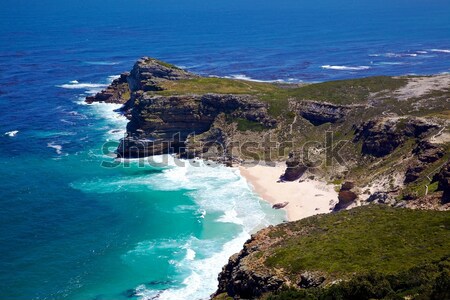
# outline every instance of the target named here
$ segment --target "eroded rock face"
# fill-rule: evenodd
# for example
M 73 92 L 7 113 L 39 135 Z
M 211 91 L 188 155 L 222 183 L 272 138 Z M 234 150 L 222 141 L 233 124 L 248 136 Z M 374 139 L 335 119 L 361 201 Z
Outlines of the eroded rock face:
M 127 126 L 128 140 L 145 140 L 158 141 L 142 146 L 144 156 L 166 153 L 167 149 L 171 148 L 178 149 L 185 146 L 186 139 L 190 136 L 202 134 L 210 130 L 213 123 L 220 114 L 228 114 L 235 117 L 239 117 L 260 123 L 269 128 L 276 125 L 276 120 L 270 117 L 267 111 L 267 105 L 248 95 L 229 95 L 215 94 L 171 96 L 161 96 L 143 93 L 137 97 L 131 112 L 130 121 Z M 130 153 L 134 157 L 141 157 L 127 150 L 126 144 L 118 149 L 119 155 L 127 157 Z M 162 146 L 161 143 L 169 144 L 171 146 Z M 218 140 L 221 144 L 224 141 Z
M 437 180 L 438 182 L 438 190 L 443 191 L 442 202 L 443 203 L 449 203 L 450 201 L 450 161 L 446 161 L 448 162 L 444 165 L 436 176 L 434 181 Z
M 357 195 L 353 190 L 355 186 L 353 182 L 348 181 L 343 184 L 342 185 L 340 190 L 338 194 L 338 198 L 339 202 L 335 205 L 334 211 L 336 211 L 341 210 L 346 208 L 351 204 L 357 199 Z
M 437 125 L 414 118 L 406 118 L 402 119 L 396 118 L 378 118 L 363 123 L 359 126 L 355 128 L 355 137 L 354 142 L 362 141 L 362 154 L 375 156 L 376 157 L 382 157 L 388 155 L 405 142 L 407 138 L 418 138 L 422 137 L 433 129 L 439 128 Z
M 87 96 L 85 102 L 91 104 L 94 102 L 99 102 L 110 103 L 123 104 L 130 99 L 130 92 L 127 80 L 129 76 L 129 73 L 122 73 L 120 77 L 116 79 L 104 90 L 98 93 L 94 96 Z
M 197 78 L 198 76 L 194 74 L 165 63 L 159 61 L 148 57 L 143 57 L 135 63 L 128 79 L 128 83 L 131 91 L 134 92 L 139 90 L 146 91 L 157 91 L 162 89 L 158 84 L 163 80 L 176 80 Z
M 188 94 L 168 96 L 160 95 L 154 92 L 163 90 L 163 83 L 170 81 L 194 79 L 199 76 L 151 58 L 145 57 L 135 63 L 130 73 L 125 73 L 105 90 L 93 97 L 89 97 L 85 100 L 89 103 L 96 101 L 116 103 L 125 103 L 123 109 L 130 121 L 127 126 L 127 137 L 123 139 L 117 150 L 118 156 L 127 158 L 142 157 L 172 152 L 179 153 L 187 157 L 192 156 L 199 150 L 205 152 L 209 151 L 202 145 L 191 151 L 186 148 L 186 141 L 189 137 L 195 141 L 195 135 L 211 132 L 208 136 L 204 136 L 198 140 L 209 143 L 225 143 L 225 136 L 219 127 L 213 130 L 212 126 L 219 116 L 224 114 L 233 118 L 239 118 L 259 123 L 267 128 L 271 128 L 277 126 L 277 121 L 268 114 L 268 104 L 260 101 L 255 97 L 250 95 L 214 94 L 192 95 Z M 129 100 L 125 99 L 124 95 L 128 96 Z
M 439 145 L 433 144 L 428 141 L 420 141 L 416 147 L 413 151 L 415 158 L 411 165 L 408 168 L 405 174 L 405 178 L 404 183 L 407 184 L 415 181 L 420 177 L 422 172 L 426 169 L 428 164 L 432 163 L 442 158 L 445 154 L 445 150 Z
M 257 260 L 253 256 L 257 253 L 266 249 L 271 246 L 271 243 L 276 241 L 273 238 L 272 240 L 266 235 L 271 231 L 271 226 L 260 231 L 245 243 L 242 251 L 232 256 L 229 260 L 228 264 L 223 267 L 221 272 L 218 277 L 219 283 L 218 288 L 215 295 L 226 293 L 230 296 L 236 299 L 253 299 L 258 297 L 267 292 L 279 290 L 286 281 L 286 278 L 276 274 L 270 269 L 258 264 Z
M 303 164 L 302 160 L 301 160 L 300 156 L 295 153 L 290 153 L 289 156 L 288 160 L 286 161 L 286 165 L 287 167 L 284 174 L 281 177 L 282 180 L 287 181 L 293 181 L 297 180 L 304 174 L 307 169 L 307 166 Z
M 310 122 L 316 126 L 321 125 L 325 123 L 333 123 L 337 122 L 345 117 L 352 108 L 348 106 L 342 106 L 328 103 L 313 101 L 302 101 L 299 107 L 299 114 Z

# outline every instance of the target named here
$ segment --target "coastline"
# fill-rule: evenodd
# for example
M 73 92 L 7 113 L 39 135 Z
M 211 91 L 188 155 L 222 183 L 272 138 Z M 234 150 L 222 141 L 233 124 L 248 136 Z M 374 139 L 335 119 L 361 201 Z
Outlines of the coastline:
M 279 182 L 279 178 L 284 172 L 286 164 L 278 163 L 274 166 L 262 165 L 251 166 L 239 165 L 240 174 L 246 179 L 248 183 L 261 198 L 272 205 L 288 202 L 286 206 L 282 208 L 286 211 L 288 221 L 294 221 L 318 214 L 329 213 L 338 201 L 338 193 L 334 190 L 334 186 L 318 180 L 306 179 L 301 182 L 297 181 L 291 182 Z

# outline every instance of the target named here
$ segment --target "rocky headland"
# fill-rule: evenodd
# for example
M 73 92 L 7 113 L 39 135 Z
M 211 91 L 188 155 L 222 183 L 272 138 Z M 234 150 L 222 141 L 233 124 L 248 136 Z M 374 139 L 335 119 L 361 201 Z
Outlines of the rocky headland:
M 120 158 L 133 158 L 172 153 L 184 158 L 198 157 L 231 165 L 242 162 L 253 164 L 263 160 L 267 164 L 285 162 L 287 167 L 276 176 L 282 181 L 301 182 L 312 179 L 328 184 L 336 190 L 337 200 L 333 210 L 338 213 L 314 217 L 265 229 L 253 236 L 240 253 L 232 257 L 219 276 L 219 288 L 214 298 L 255 299 L 300 299 L 304 298 L 276 298 L 279 293 L 310 293 L 307 299 L 321 299 L 318 291 L 333 293 L 339 288 L 346 293 L 362 281 L 390 282 L 390 293 L 400 294 L 396 279 L 421 266 L 434 270 L 432 275 L 420 282 L 430 287 L 425 293 L 442 296 L 437 279 L 448 280 L 448 269 L 442 267 L 450 252 L 438 249 L 449 246 L 449 213 L 450 205 L 450 173 L 449 169 L 450 127 L 450 75 L 388 77 L 384 76 L 310 84 L 265 83 L 212 77 L 202 77 L 161 61 L 146 57 L 138 60 L 129 73 L 124 73 L 105 90 L 86 99 L 86 103 L 101 102 L 123 104 L 122 110 L 128 118 L 127 134 L 116 151 Z M 340 230 L 336 236 L 350 236 L 361 242 L 362 248 L 344 248 L 342 240 L 335 240 L 334 254 L 321 251 L 324 241 L 332 241 L 333 230 Z M 423 259 L 410 259 L 390 249 L 396 238 L 415 249 L 429 249 L 429 255 L 423 255 Z M 377 269 L 367 275 L 365 267 L 380 264 L 394 267 L 396 260 L 404 262 L 404 267 L 393 268 L 389 274 Z M 388 249 L 373 248 L 367 242 L 382 243 L 386 240 Z M 409 230 L 409 226 L 424 228 L 430 234 Z M 396 228 L 401 228 L 405 235 L 392 235 Z M 409 297 L 418 287 L 408 281 L 413 292 L 404 294 Z M 320 254 L 317 258 L 321 262 L 313 263 L 310 258 Z M 344 286 L 338 282 L 349 282 L 355 286 Z M 418 239 L 426 244 L 406 242 Z M 439 236 L 441 243 L 429 239 Z M 375 273 L 382 277 L 367 279 Z M 305 247 L 295 247 L 296 243 L 304 243 Z M 384 298 L 379 294 L 371 297 L 378 299 Z M 416 212 L 405 208 L 428 211 Z M 375 203 L 384 208 L 373 208 Z M 354 218 L 361 223 L 351 223 Z M 402 248 L 406 254 L 411 249 Z

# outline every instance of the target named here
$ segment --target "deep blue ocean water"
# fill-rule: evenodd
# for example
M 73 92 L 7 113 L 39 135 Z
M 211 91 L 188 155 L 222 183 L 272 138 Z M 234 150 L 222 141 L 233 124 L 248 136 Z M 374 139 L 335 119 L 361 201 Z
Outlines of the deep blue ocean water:
M 450 72 L 450 2 L 437 0 L 343 1 L 322 0 L 310 1 L 211 1 L 137 0 L 43 1 L 2 0 L 0 12 L 0 219 L 0 299 L 124 299 L 131 297 L 150 299 L 159 294 L 161 299 L 203 299 L 215 290 L 217 273 L 230 255 L 239 250 L 250 233 L 266 225 L 281 222 L 284 217 L 281 212 L 274 212 L 256 196 L 236 171 L 222 167 L 174 167 L 162 170 L 132 164 L 128 167 L 102 168 L 101 161 L 112 159 L 102 154 L 101 144 L 119 139 L 127 121 L 113 112 L 114 105 L 81 105 L 83 97 L 104 87 L 112 77 L 130 69 L 137 57 L 150 56 L 176 64 L 199 74 L 263 80 L 303 81 L 312 82 L 375 75 L 431 74 Z

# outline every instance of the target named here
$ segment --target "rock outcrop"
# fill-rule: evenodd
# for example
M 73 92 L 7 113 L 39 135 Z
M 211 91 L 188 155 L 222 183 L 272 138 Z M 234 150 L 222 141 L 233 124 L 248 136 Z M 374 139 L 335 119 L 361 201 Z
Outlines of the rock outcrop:
M 123 104 L 127 102 L 130 98 L 130 92 L 128 84 L 129 73 L 122 73 L 119 78 L 113 80 L 111 84 L 104 90 L 97 94 L 93 96 L 87 96 L 85 102 L 91 104 L 94 102 L 99 102 L 110 103 Z
M 254 255 L 270 248 L 276 239 L 271 240 L 267 234 L 270 233 L 272 226 L 260 231 L 245 243 L 242 251 L 232 256 L 229 260 L 228 264 L 224 266 L 218 278 L 219 282 L 218 290 L 215 295 L 225 293 L 236 299 L 253 299 L 267 292 L 278 290 L 288 279 L 283 277 L 281 274 L 277 274 L 272 270 L 260 264 L 255 259 Z
M 321 125 L 325 123 L 334 123 L 339 121 L 343 121 L 343 118 L 348 114 L 351 109 L 350 106 L 337 105 L 329 103 L 313 101 L 302 101 L 299 105 L 299 114 L 304 118 L 316 126 Z
M 431 131 L 433 129 L 437 129 L 438 125 L 416 118 L 377 118 L 363 123 L 355 128 L 355 137 L 354 142 L 362 141 L 362 154 L 367 155 L 371 155 L 377 157 L 382 157 L 388 155 L 405 142 L 407 138 L 420 138 Z
M 447 161 L 447 162 L 441 169 L 437 175 L 435 176 L 434 181 L 438 181 L 438 190 L 443 191 L 442 202 L 443 203 L 449 203 L 450 201 L 450 161 Z
M 280 179 L 284 181 L 293 181 L 297 180 L 305 173 L 308 168 L 303 162 L 301 158 L 297 153 L 291 152 L 289 155 L 289 157 L 286 162 L 286 168 L 285 172 L 281 177 Z
M 159 84 L 163 81 L 179 80 L 186 79 L 198 78 L 198 76 L 192 73 L 188 72 L 173 65 L 165 63 L 155 59 L 147 57 L 143 57 L 135 63 L 128 78 L 128 83 L 131 91 L 134 92 L 141 90 L 142 91 L 159 91 L 163 89 Z
M 433 144 L 428 141 L 424 140 L 419 142 L 415 149 L 413 151 L 415 158 L 412 163 L 408 168 L 405 174 L 405 178 L 404 183 L 407 184 L 415 181 L 421 177 L 421 173 L 426 169 L 429 164 L 434 162 L 438 160 L 444 156 L 445 152 L 443 148 L 439 145 Z
M 338 202 L 334 208 L 334 212 L 335 211 L 341 210 L 346 208 L 354 202 L 357 198 L 358 197 L 356 193 L 353 189 L 355 188 L 355 184 L 352 182 L 348 181 L 343 184 L 342 185 L 338 194 Z

